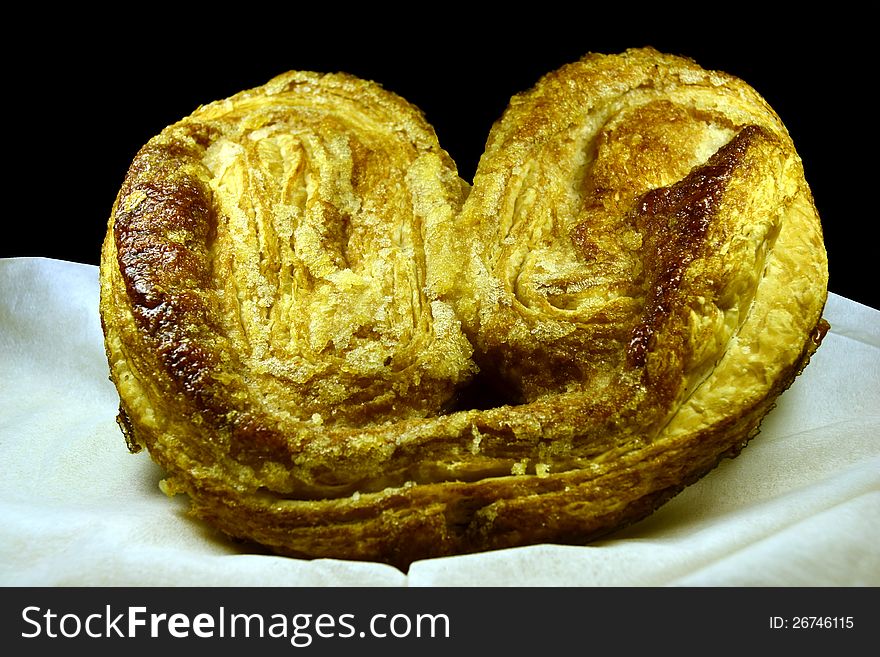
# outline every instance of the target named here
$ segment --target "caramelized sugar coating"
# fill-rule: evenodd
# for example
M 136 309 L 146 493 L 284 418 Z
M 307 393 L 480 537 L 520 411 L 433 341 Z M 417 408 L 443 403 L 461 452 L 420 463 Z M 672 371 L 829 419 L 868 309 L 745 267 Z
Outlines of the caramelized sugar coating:
M 103 250 L 101 310 L 112 377 L 121 395 L 120 423 L 133 450 L 143 446 L 167 472 L 165 491 L 189 495 L 194 513 L 231 535 L 260 542 L 283 555 L 381 560 L 404 568 L 415 559 L 540 542 L 583 542 L 642 517 L 743 446 L 821 341 L 828 274 L 820 223 L 792 141 L 774 111 L 747 84 L 722 73 L 704 71 L 691 61 L 642 48 L 614 56 L 592 55 L 548 75 L 513 101 L 491 132 L 470 193 L 418 110 L 374 84 L 343 75 L 287 73 L 260 87 L 201 108 L 152 140 L 138 153 L 115 204 Z

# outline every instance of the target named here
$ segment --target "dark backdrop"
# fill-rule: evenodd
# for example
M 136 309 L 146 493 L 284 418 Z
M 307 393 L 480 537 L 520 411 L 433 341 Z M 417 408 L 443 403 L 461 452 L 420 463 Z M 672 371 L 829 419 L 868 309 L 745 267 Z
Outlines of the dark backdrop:
M 793 26 L 765 17 L 727 16 L 723 30 L 712 16 L 685 28 L 642 19 L 638 26 L 620 17 L 538 14 L 538 4 L 530 12 L 502 22 L 429 6 L 419 17 L 394 26 L 329 7 L 334 20 L 270 15 L 261 19 L 240 10 L 209 26 L 167 20 L 140 30 L 137 15 L 91 30 L 80 14 L 61 18 L 51 30 L 22 25 L 25 47 L 4 46 L 7 95 L 6 176 L 10 230 L 0 242 L 0 257 L 37 255 L 96 264 L 108 213 L 130 160 L 142 144 L 167 125 L 205 103 L 257 85 L 286 70 L 344 71 L 375 80 L 423 109 L 465 179 L 471 180 L 489 128 L 512 94 L 530 87 L 541 75 L 590 51 L 611 52 L 645 45 L 694 58 L 704 67 L 724 70 L 745 79 L 767 99 L 786 123 L 798 148 L 823 221 L 831 272 L 830 290 L 880 309 L 880 296 L 875 288 L 873 225 L 876 221 L 873 174 L 863 154 L 875 148 L 867 77 L 874 62 L 858 49 L 854 30 L 867 19 L 851 16 L 841 23 L 832 12 Z

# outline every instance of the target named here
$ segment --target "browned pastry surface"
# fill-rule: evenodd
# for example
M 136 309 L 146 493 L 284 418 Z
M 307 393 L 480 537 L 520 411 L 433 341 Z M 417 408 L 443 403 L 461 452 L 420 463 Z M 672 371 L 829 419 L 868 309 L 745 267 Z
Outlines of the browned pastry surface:
M 419 111 L 377 85 L 340 74 L 287 73 L 258 88 L 200 108 L 153 139 L 137 154 L 114 206 L 101 260 L 101 310 L 111 374 L 121 396 L 120 423 L 133 450 L 145 447 L 168 474 L 163 488 L 190 496 L 193 512 L 233 536 L 254 540 L 284 555 L 380 560 L 404 567 L 415 559 L 540 542 L 584 542 L 643 516 L 743 446 L 821 341 L 828 274 L 820 223 L 792 141 L 775 112 L 746 84 L 723 73 L 704 71 L 691 61 L 643 48 L 614 56 L 590 55 L 547 76 L 514 99 L 491 133 L 470 192 Z

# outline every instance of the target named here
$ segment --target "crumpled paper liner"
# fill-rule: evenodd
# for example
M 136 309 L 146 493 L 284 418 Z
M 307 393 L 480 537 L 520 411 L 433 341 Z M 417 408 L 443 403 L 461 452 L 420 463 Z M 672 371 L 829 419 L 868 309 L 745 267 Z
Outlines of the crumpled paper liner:
M 735 459 L 729 460 L 643 521 L 587 547 L 544 545 L 415 562 L 407 573 L 382 564 L 324 560 L 307 561 L 274 556 L 230 540 L 188 515 L 185 497 L 168 498 L 157 488 L 163 472 L 144 453 L 130 455 L 115 421 L 118 399 L 108 375 L 98 314 L 98 267 L 38 258 L 0 259 L 0 514 L 0 584 L 7 586 L 832 586 L 875 586 L 880 584 L 880 312 L 832 294 L 824 314 L 833 327 L 811 363 L 763 422 L 761 434 Z

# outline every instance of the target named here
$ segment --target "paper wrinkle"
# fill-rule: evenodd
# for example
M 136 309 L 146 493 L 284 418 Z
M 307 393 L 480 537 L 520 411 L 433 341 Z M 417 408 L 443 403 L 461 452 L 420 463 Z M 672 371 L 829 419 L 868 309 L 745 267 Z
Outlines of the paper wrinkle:
M 831 293 L 828 298 L 825 309 L 826 320 L 829 316 L 835 318 L 831 328 L 836 335 L 848 338 L 872 346 L 880 348 L 880 311 L 859 303 Z
M 812 576 L 810 584 L 814 586 L 861 586 L 876 580 L 877 559 L 875 547 L 860 541 L 866 523 L 880 525 L 880 493 L 873 491 L 832 506 L 824 512 L 817 512 L 770 535 L 747 545 L 704 567 L 667 584 L 677 586 L 784 586 L 803 572 L 810 572 Z M 852 545 L 844 560 L 838 558 L 840 542 L 847 542 Z M 784 560 L 777 558 L 780 553 L 788 556 Z
M 167 498 L 157 489 L 162 472 L 145 453 L 130 455 L 115 421 L 118 398 L 109 377 L 98 314 L 98 267 L 41 258 L 0 259 L 0 468 L 0 585 L 12 586 L 646 586 L 880 586 L 880 312 L 831 293 L 824 313 L 832 328 L 811 363 L 762 424 L 761 432 L 736 459 L 728 460 L 643 521 L 587 546 L 541 545 L 417 562 L 406 573 L 382 564 L 326 560 L 299 560 L 271 555 L 223 538 L 207 525 L 189 516 L 184 497 Z

